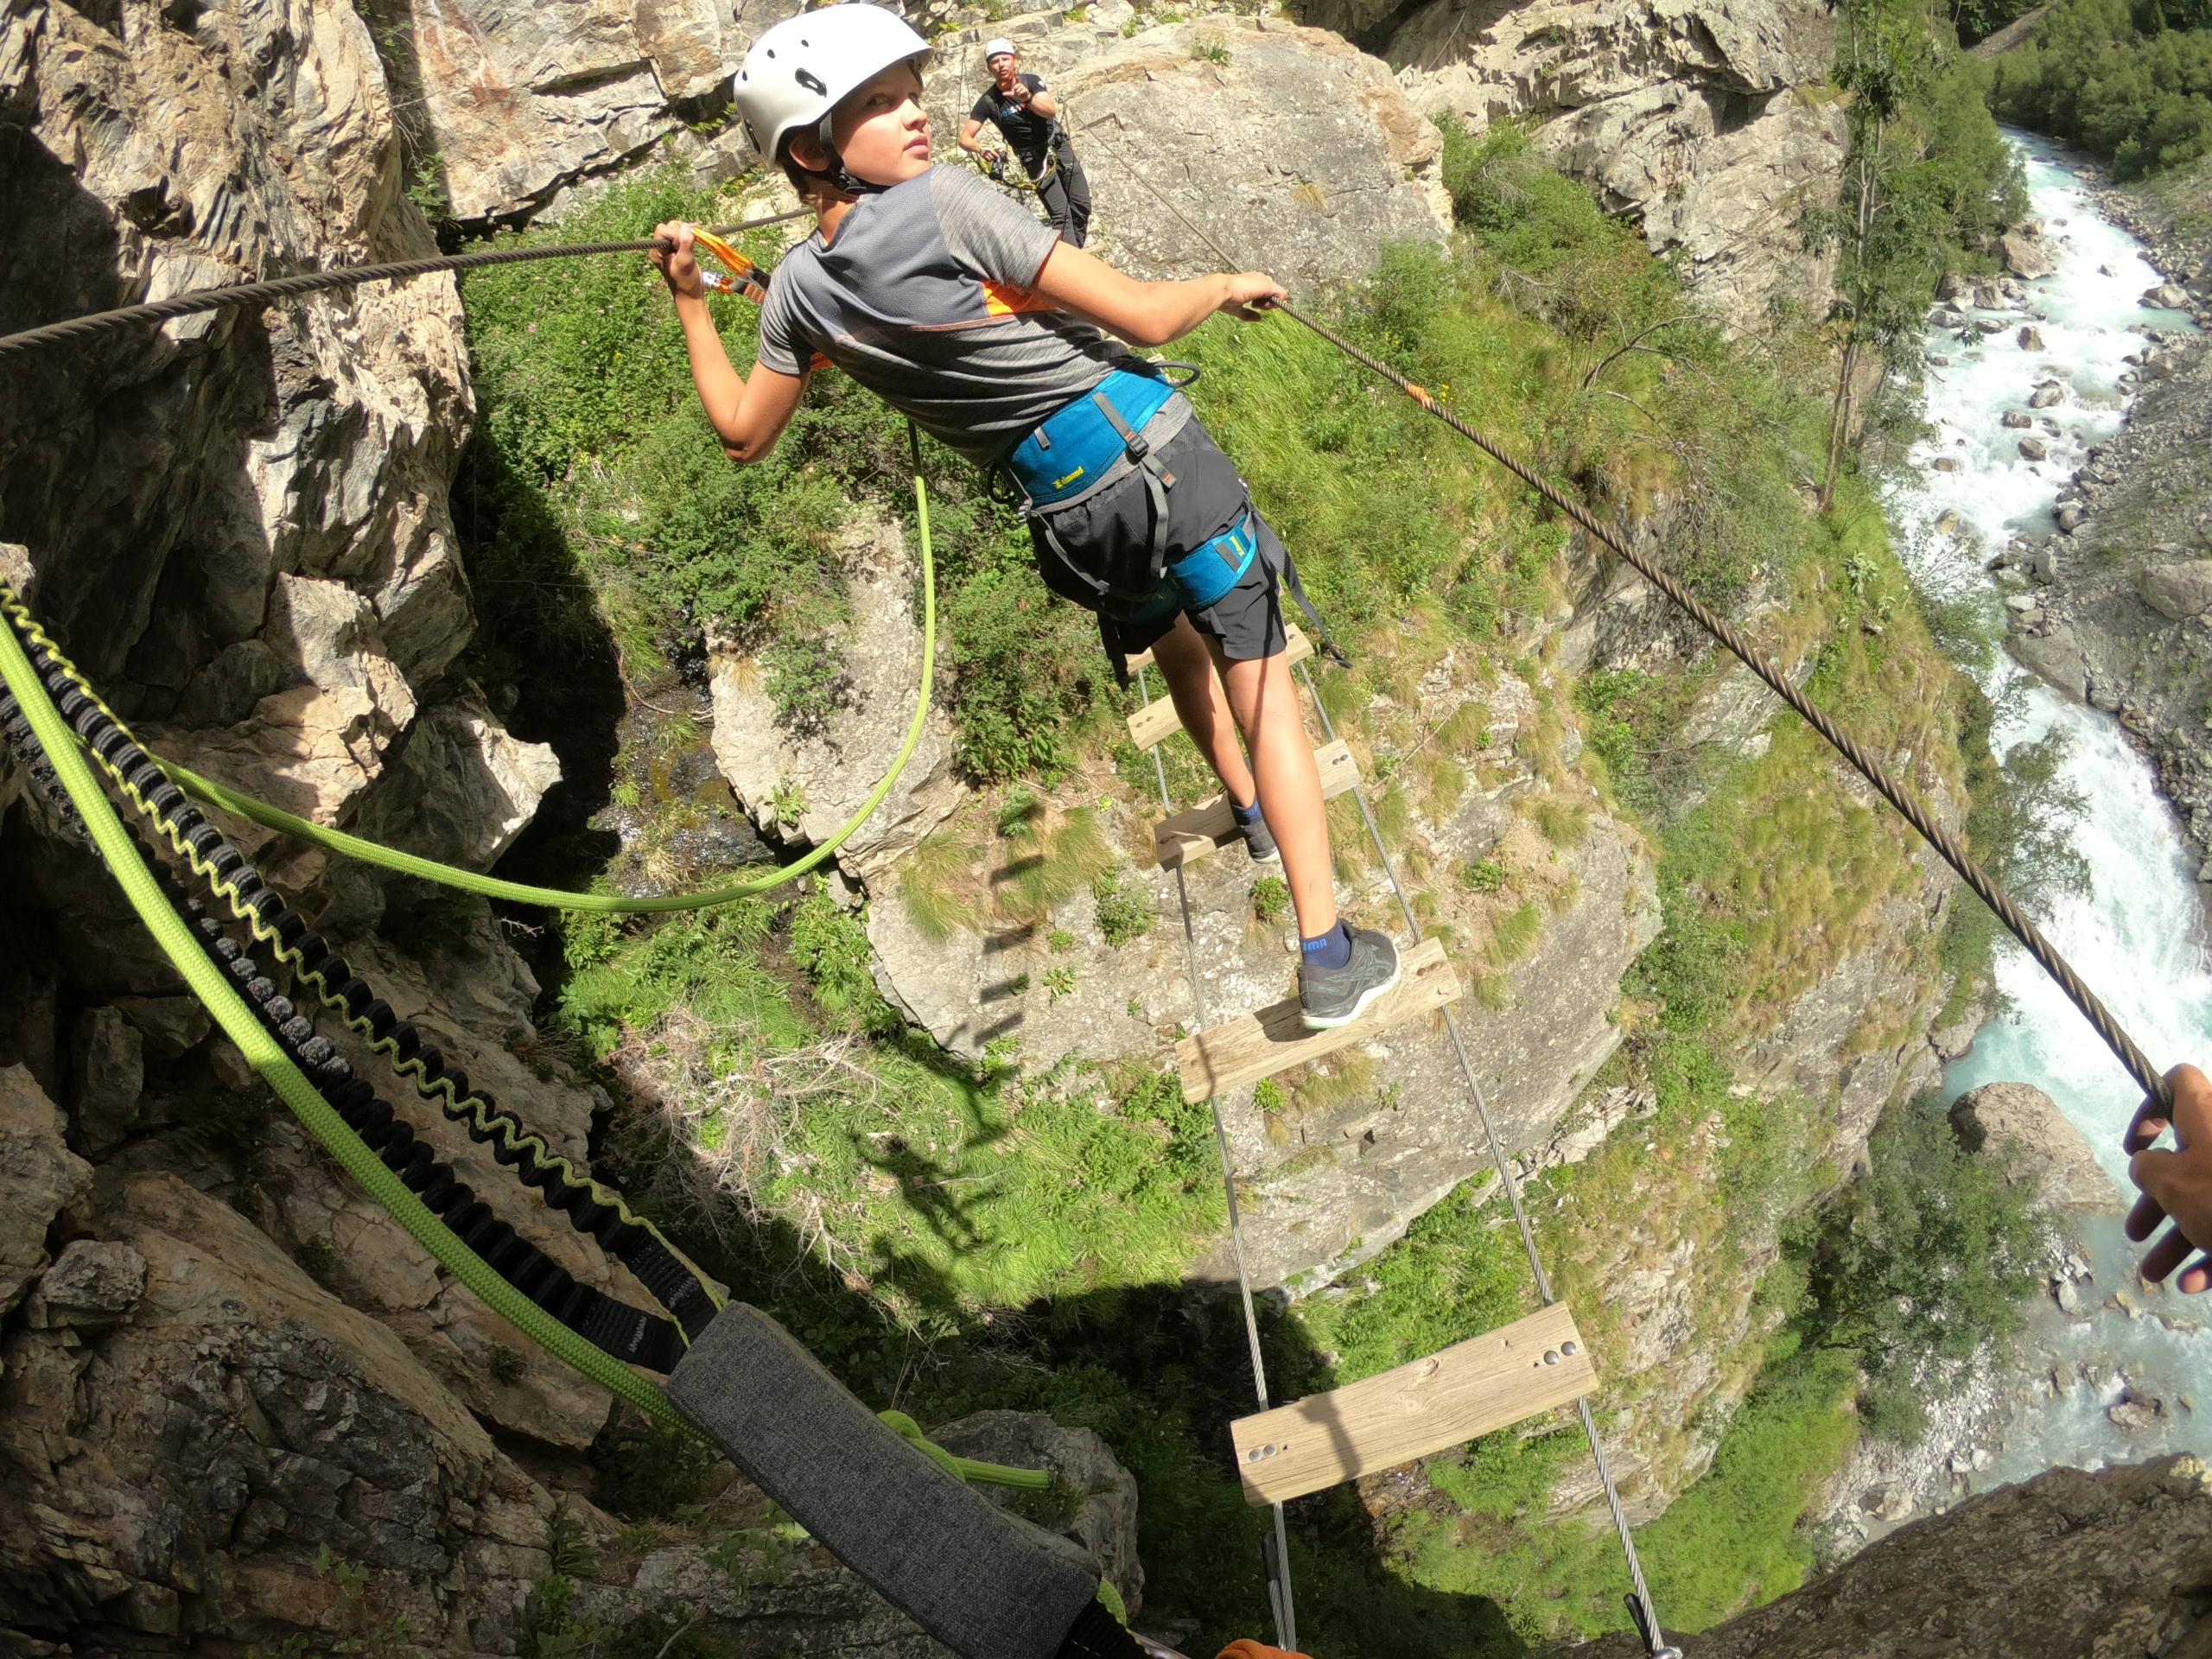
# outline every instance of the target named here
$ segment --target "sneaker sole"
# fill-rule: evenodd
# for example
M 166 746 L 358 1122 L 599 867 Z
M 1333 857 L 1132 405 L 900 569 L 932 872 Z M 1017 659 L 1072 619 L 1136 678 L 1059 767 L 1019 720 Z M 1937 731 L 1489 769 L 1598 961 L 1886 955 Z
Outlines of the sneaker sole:
M 1301 1020 L 1306 1029 L 1316 1031 L 1338 1028 L 1356 1022 L 1376 1000 L 1397 988 L 1402 978 L 1403 964 L 1402 957 L 1395 971 L 1389 981 L 1362 992 L 1349 1012 L 1340 1015 L 1319 1016 L 1301 1012 Z
M 1274 863 L 1280 862 L 1281 856 L 1279 848 L 1270 849 L 1264 853 L 1253 850 L 1248 843 L 1247 850 L 1252 862 L 1258 863 Z

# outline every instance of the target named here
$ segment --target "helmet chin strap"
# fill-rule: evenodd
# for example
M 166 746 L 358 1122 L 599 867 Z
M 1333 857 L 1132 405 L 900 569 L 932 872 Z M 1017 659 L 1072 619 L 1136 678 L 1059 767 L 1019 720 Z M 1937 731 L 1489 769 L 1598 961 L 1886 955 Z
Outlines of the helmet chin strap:
M 830 176 L 837 190 L 855 196 L 880 193 L 890 188 L 861 179 L 848 168 L 832 138 L 832 116 L 824 114 L 815 130 L 816 140 L 831 163 Z

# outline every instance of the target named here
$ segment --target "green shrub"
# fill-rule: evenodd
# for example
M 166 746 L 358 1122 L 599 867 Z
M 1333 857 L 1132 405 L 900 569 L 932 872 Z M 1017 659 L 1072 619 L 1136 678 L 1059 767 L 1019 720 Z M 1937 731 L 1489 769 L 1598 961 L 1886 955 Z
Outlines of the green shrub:
M 1916 1433 L 1915 1404 L 1942 1399 L 1963 1379 L 1968 1362 L 1985 1344 L 2006 1342 L 2022 1325 L 2024 1300 L 2040 1288 L 2044 1227 L 2036 1212 L 2033 1171 L 2012 1166 L 1997 1153 L 1969 1154 L 1960 1146 L 1937 1100 L 1924 1096 L 1886 1113 L 1869 1145 L 1869 1173 L 1845 1195 L 1809 1246 L 1809 1322 L 1827 1345 L 1855 1351 L 1881 1408 L 1877 1420 L 1891 1433 Z
M 872 973 L 873 956 L 863 918 L 840 907 L 821 882 L 816 880 L 791 913 L 790 947 L 792 957 L 806 972 L 817 1001 L 826 1014 L 853 1027 L 882 1035 L 901 1029 L 903 1019 L 880 995 Z
M 1118 948 L 1147 934 L 1154 921 L 1154 913 L 1142 895 L 1127 887 L 1119 874 L 1109 871 L 1093 882 L 1096 923 L 1108 945 Z
M 781 632 L 761 652 L 767 690 L 778 724 L 800 737 L 824 734 L 836 715 L 851 705 L 853 681 L 843 659 L 826 637 L 809 632 Z
M 1509 873 L 1502 861 L 1494 856 L 1485 856 L 1462 865 L 1458 874 L 1459 882 L 1471 892 L 1486 894 L 1494 893 L 1503 889 L 1510 879 Z
M 2185 163 L 2212 150 L 2212 17 L 2193 0 L 2062 0 L 2042 21 L 2032 41 L 1996 59 L 1990 97 L 1997 110 L 2007 118 L 2054 135 L 2109 161 L 2120 178 L 2131 178 Z
M 1291 894 L 1287 882 L 1281 876 L 1270 874 L 1260 877 L 1254 883 L 1249 893 L 1254 915 L 1262 923 L 1274 923 L 1288 913 L 1291 907 Z

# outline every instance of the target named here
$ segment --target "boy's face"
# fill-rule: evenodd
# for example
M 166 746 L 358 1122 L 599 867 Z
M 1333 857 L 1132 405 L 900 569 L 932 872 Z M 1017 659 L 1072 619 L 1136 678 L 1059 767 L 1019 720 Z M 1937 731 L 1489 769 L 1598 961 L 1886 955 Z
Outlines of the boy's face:
M 1014 54 L 1000 54 L 988 60 L 987 68 L 1001 88 L 1009 87 L 1014 82 L 1018 67 L 1018 60 Z
M 832 135 L 847 168 L 857 177 L 880 186 L 893 185 L 919 175 L 931 164 L 930 121 L 921 105 L 921 79 L 911 66 L 899 65 L 874 77 L 840 101 L 833 115 Z

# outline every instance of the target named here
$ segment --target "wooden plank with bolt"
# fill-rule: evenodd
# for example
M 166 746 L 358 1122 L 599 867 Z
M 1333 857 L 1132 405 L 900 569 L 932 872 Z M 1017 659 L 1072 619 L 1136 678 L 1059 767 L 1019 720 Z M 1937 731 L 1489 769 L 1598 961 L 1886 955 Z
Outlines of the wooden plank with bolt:
M 1278 1503 L 1443 1451 L 1592 1393 L 1597 1385 L 1597 1371 L 1565 1303 L 1558 1304 L 1438 1353 L 1335 1390 L 1239 1420 L 1230 1425 L 1237 1471 L 1249 1504 Z
M 1159 821 L 1154 829 L 1155 860 L 1162 868 L 1179 868 L 1213 853 L 1236 836 L 1235 817 L 1225 794 L 1217 794 L 1198 804 Z M 1348 792 L 1361 781 L 1357 764 L 1345 743 L 1339 740 L 1314 751 L 1324 800 Z
M 1173 734 L 1181 726 L 1171 698 L 1162 696 L 1129 716 L 1127 724 L 1132 740 L 1140 749 L 1147 748 Z M 1287 643 L 1283 658 L 1287 666 L 1294 666 L 1313 655 L 1310 639 L 1296 626 L 1287 627 Z M 1153 655 L 1149 649 L 1128 663 L 1130 673 L 1134 676 L 1139 666 L 1154 666 Z
M 1183 1039 L 1176 1047 L 1177 1062 L 1185 1096 L 1193 1102 L 1224 1094 L 1324 1056 L 1443 1006 L 1461 995 L 1461 985 L 1438 942 L 1427 939 L 1408 950 L 1402 947 L 1402 971 L 1400 984 L 1351 1025 L 1321 1031 L 1308 1030 L 1302 1022 L 1300 1003 L 1295 996 Z

